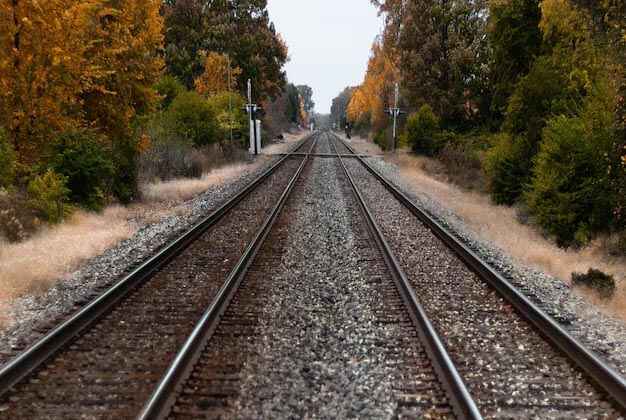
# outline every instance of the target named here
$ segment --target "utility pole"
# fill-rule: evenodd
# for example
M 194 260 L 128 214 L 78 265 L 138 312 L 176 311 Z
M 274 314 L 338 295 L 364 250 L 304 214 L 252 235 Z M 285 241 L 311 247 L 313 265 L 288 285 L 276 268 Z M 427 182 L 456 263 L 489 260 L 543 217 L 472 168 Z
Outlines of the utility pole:
M 397 129 L 397 119 L 400 115 L 405 113 L 398 107 L 399 101 L 399 84 L 395 82 L 394 101 L 394 108 L 391 107 L 386 110 L 387 114 L 393 117 L 393 125 L 392 140 L 391 151 L 394 152 L 396 147 Z
M 252 84 L 251 79 L 248 79 L 247 89 L 248 97 L 248 102 L 246 105 L 246 110 L 248 111 L 251 130 L 252 136 L 253 147 L 251 148 L 254 154 L 257 155 L 259 154 L 259 148 L 257 140 L 258 136 L 257 132 L 256 113 L 260 108 L 256 104 L 252 103 Z

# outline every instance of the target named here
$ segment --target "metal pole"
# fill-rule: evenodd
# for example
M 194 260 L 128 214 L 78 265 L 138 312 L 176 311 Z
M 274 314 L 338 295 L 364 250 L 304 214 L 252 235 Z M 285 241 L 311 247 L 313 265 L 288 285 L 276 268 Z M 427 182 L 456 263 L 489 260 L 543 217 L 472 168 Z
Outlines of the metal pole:
M 254 154 L 258 156 L 257 139 L 256 116 L 255 112 L 256 110 L 256 105 L 252 103 L 252 84 L 251 79 L 248 79 L 248 104 L 250 124 L 252 124 L 253 139 L 253 146 Z
M 397 124 L 397 119 L 399 111 L 398 105 L 399 99 L 399 86 L 397 82 L 395 85 L 395 102 L 393 112 L 393 131 L 392 148 L 392 152 L 395 152 L 396 146 Z

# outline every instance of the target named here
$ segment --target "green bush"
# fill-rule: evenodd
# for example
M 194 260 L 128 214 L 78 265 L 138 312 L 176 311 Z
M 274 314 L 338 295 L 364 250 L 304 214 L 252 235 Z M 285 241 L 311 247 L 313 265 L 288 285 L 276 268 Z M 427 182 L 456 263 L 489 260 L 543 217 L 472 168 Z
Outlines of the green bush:
M 524 137 L 513 137 L 506 133 L 501 133 L 493 136 L 493 146 L 486 152 L 483 164 L 483 168 L 487 179 L 488 188 L 493 201 L 497 204 L 511 205 L 518 201 L 523 192 L 524 185 L 528 183 L 530 179 L 530 173 L 532 169 L 532 162 L 529 157 L 529 151 L 530 147 Z
M 550 57 L 542 56 L 534 62 L 529 73 L 519 80 L 511 97 L 507 109 L 505 123 L 505 130 L 518 135 L 524 134 L 531 143 L 537 144 L 540 140 L 542 131 L 548 119 L 554 115 L 567 112 L 571 107 L 570 99 L 571 95 L 567 77 L 567 71 Z
M 388 146 L 384 128 L 383 130 L 379 130 L 374 136 L 373 139 L 374 143 L 378 145 L 383 151 L 387 150 Z
M 216 133 L 218 142 L 221 142 L 230 138 L 231 129 L 233 135 L 233 139 L 238 139 L 247 138 L 248 128 L 248 118 L 245 109 L 245 100 L 241 95 L 231 92 L 224 92 L 210 96 L 207 101 L 216 118 L 217 128 Z
M 195 92 L 185 92 L 176 97 L 167 111 L 165 117 L 170 121 L 169 127 L 177 132 L 180 136 L 189 140 L 196 146 L 204 146 L 215 142 L 218 138 L 218 129 L 215 112 L 207 100 Z
M 155 86 L 155 88 L 158 93 L 162 98 L 161 101 L 161 105 L 163 109 L 167 109 L 174 100 L 181 94 L 186 91 L 184 86 L 178 79 L 173 76 L 169 75 L 164 75 Z
M 6 132 L 0 128 L 0 188 L 4 187 L 8 187 L 12 185 L 15 179 L 16 163 L 16 155 L 14 150 L 6 135 Z
M 607 112 L 604 117 L 587 112 L 583 116 L 571 118 L 561 116 L 551 119 L 544 131 L 540 150 L 535 160 L 534 173 L 529 191 L 524 195 L 529 207 L 539 224 L 549 233 L 555 236 L 558 244 L 562 246 L 587 243 L 593 234 L 610 226 L 614 201 L 607 169 L 609 165 L 607 158 L 611 146 L 612 132 L 611 112 Z M 604 123 L 593 122 L 596 117 L 604 119 Z
M 113 145 L 112 153 L 113 159 L 113 175 L 111 187 L 111 192 L 121 203 L 126 204 L 130 203 L 137 195 L 138 189 L 138 167 L 139 155 L 137 143 L 139 138 L 119 138 Z M 106 170 L 103 166 L 102 171 Z
M 616 285 L 614 277 L 596 269 L 590 268 L 587 273 L 580 273 L 572 272 L 572 284 L 575 286 L 580 286 L 587 287 L 597 292 L 600 297 L 604 299 L 608 299 L 612 297 L 616 289 Z
M 92 132 L 87 130 L 62 133 L 53 144 L 52 155 L 49 165 L 56 173 L 65 177 L 72 201 L 92 210 L 99 210 L 104 206 L 107 194 L 111 192 L 111 188 L 114 182 L 116 174 L 116 166 L 113 162 L 111 153 L 102 146 L 103 139 Z M 118 162 L 118 172 L 123 171 Z
M 439 136 L 440 132 L 439 119 L 435 114 L 429 105 L 424 105 L 415 113 L 413 113 L 408 117 L 405 129 L 407 141 L 411 144 L 414 152 L 430 156 L 435 156 L 442 146 L 442 142 Z
M 29 204 L 32 208 L 38 211 L 45 219 L 51 223 L 57 223 L 63 220 L 70 210 L 66 205 L 70 191 L 67 187 L 67 179 L 65 176 L 58 174 L 52 169 L 48 169 L 44 174 L 36 177 L 28 183 Z

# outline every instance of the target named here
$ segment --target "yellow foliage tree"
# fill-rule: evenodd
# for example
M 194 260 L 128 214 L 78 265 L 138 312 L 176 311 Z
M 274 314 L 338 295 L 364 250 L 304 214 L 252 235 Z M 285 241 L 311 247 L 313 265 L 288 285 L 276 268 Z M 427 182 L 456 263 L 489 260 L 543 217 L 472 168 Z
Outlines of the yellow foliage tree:
M 163 65 L 158 53 L 162 46 L 162 22 L 159 12 L 161 1 L 154 0 L 0 0 L 0 126 L 5 128 L 20 160 L 25 163 L 32 163 L 38 159 L 45 143 L 58 132 L 83 126 L 95 127 L 112 136 L 128 135 L 132 118 L 137 112 L 149 107 L 155 97 L 151 87 L 156 81 Z
M 230 57 L 226 54 L 222 54 L 215 52 L 209 52 L 206 56 L 203 74 L 195 80 L 194 84 L 197 92 L 202 95 L 209 96 L 228 91 L 235 91 L 237 87 L 237 80 L 243 71 L 238 67 L 232 67 Z
M 36 159 L 43 143 L 52 132 L 66 129 L 77 124 L 81 81 L 86 70 L 83 54 L 85 48 L 84 29 L 94 5 L 94 1 L 64 0 L 0 0 L 0 126 L 5 128 L 21 162 L 30 162 Z
M 83 78 L 82 95 L 85 116 L 88 123 L 103 130 L 113 138 L 126 137 L 130 132 L 130 125 L 136 114 L 149 111 L 158 98 L 152 87 L 160 77 L 164 64 L 159 52 L 163 44 L 163 20 L 159 13 L 161 0 L 100 0 L 93 13 L 91 23 L 86 29 L 86 39 L 89 40 L 85 55 L 90 67 L 87 75 Z
M 386 51 L 381 41 L 377 39 L 372 48 L 372 54 L 368 63 L 368 67 L 364 81 L 357 89 L 353 95 L 347 110 L 348 118 L 353 122 L 369 123 L 375 131 L 384 127 L 387 122 L 387 118 L 384 112 L 386 105 L 392 104 L 394 92 L 394 84 L 399 78 L 398 68 L 395 61 L 396 54 Z

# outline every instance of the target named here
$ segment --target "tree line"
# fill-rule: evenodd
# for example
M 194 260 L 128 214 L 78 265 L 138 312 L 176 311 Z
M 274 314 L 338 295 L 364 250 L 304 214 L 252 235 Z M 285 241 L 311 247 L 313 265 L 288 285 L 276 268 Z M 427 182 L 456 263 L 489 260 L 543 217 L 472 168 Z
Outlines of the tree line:
M 17 241 L 42 221 L 57 222 L 78 206 L 96 211 L 112 201 L 127 203 L 137 198 L 139 177 L 147 180 L 201 175 L 215 153 L 244 148 L 248 137 L 247 119 L 244 109 L 247 80 L 252 80 L 255 101 L 268 109 L 268 120 L 274 120 L 278 131 L 290 124 L 303 123 L 312 107 L 310 87 L 288 84 L 283 67 L 288 58 L 287 46 L 268 17 L 267 0 L 0 0 L 0 236 Z
M 339 123 L 343 118 L 359 129 L 371 132 L 378 143 L 385 147 L 389 137 L 389 120 L 383 110 L 393 103 L 393 85 L 398 82 L 401 87 L 401 107 L 408 111 L 401 140 L 416 152 L 435 157 L 444 163 L 451 173 L 464 173 L 468 179 L 478 174 L 495 203 L 516 206 L 539 225 L 562 246 L 584 245 L 600 233 L 616 233 L 623 253 L 626 249 L 626 108 L 624 97 L 626 90 L 626 3 L 610 0 L 380 0 L 374 1 L 385 21 L 384 30 L 374 43 L 365 78 L 360 86 L 347 89 L 334 100 L 332 118 Z M 469 182 L 456 175 L 460 183 L 471 187 Z

